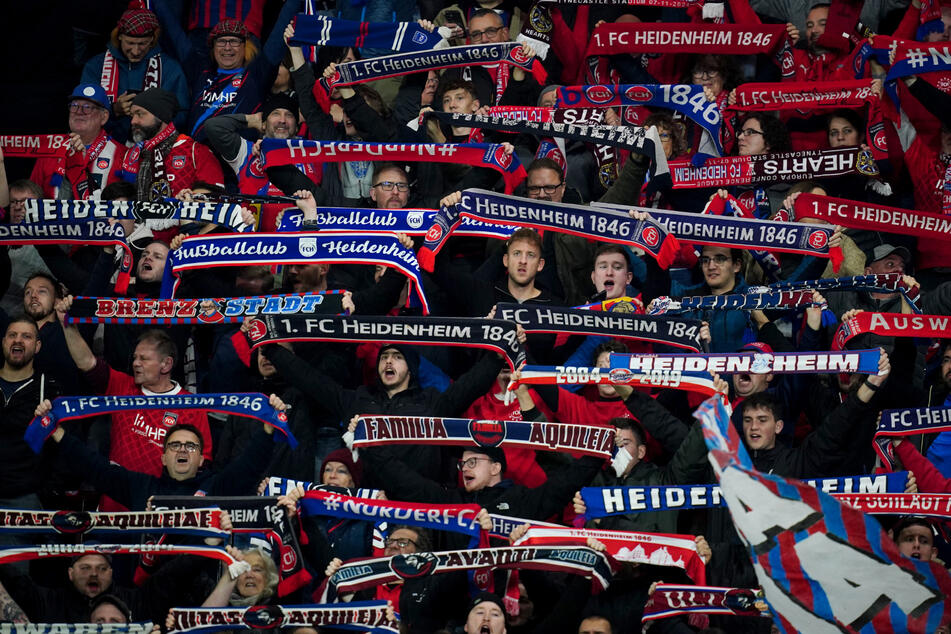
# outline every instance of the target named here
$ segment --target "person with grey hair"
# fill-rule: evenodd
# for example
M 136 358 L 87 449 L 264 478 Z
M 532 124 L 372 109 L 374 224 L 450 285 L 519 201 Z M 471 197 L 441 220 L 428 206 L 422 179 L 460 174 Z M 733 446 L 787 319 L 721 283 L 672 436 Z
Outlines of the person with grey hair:
M 201 607 L 251 606 L 267 603 L 275 594 L 279 579 L 278 570 L 272 558 L 259 548 L 252 548 L 244 551 L 228 546 L 227 550 L 239 563 L 232 566 L 240 567 L 240 574 L 233 578 L 229 570 L 222 574 L 216 586 L 203 603 Z

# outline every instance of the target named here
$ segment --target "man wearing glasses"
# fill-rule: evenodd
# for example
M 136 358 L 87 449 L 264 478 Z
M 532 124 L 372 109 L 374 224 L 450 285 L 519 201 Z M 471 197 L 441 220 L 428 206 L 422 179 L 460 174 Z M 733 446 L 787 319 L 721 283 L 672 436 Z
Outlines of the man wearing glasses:
M 394 164 L 384 166 L 374 174 L 370 195 L 372 201 L 378 209 L 402 209 L 406 207 L 409 199 L 409 180 L 405 171 L 400 167 Z
M 67 103 L 69 134 L 67 155 L 57 157 L 38 158 L 29 179 L 42 187 L 45 198 L 70 199 L 98 199 L 100 191 L 108 184 L 119 180 L 118 172 L 126 150 L 107 134 L 104 128 L 110 118 L 111 104 L 103 88 L 99 84 L 79 84 L 72 92 Z

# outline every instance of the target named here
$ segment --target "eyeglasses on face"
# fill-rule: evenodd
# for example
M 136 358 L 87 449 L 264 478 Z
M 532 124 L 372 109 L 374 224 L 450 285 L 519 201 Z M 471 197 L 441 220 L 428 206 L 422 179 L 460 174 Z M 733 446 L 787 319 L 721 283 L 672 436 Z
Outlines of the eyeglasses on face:
M 84 101 L 73 101 L 68 104 L 68 108 L 69 112 L 74 113 L 88 114 L 100 108 L 98 105 Z
M 701 266 L 708 266 L 711 262 L 717 264 L 715 265 L 721 266 L 725 264 L 731 260 L 731 258 L 722 254 L 718 254 L 718 255 L 710 257 L 711 256 L 702 256 L 698 259 Z
M 699 79 L 712 79 L 720 75 L 720 71 L 716 69 L 695 69 L 691 72 L 693 77 Z
M 404 192 L 408 191 L 409 187 L 409 183 L 401 182 L 384 181 L 372 186 L 374 187 L 378 187 L 385 191 L 389 192 L 396 188 L 400 192 Z
M 403 550 L 411 545 L 415 547 L 418 546 L 417 542 L 407 538 L 388 538 L 384 541 L 385 547 L 392 548 L 394 547 Z
M 502 26 L 503 27 L 490 27 L 485 29 L 481 31 L 471 31 L 469 34 L 471 41 L 478 41 L 485 37 L 492 38 L 500 31 L 506 27 Z
M 565 183 L 561 181 L 561 183 L 554 185 L 526 186 L 526 188 L 528 195 L 538 195 L 543 189 L 546 194 L 552 194 Z
M 745 128 L 737 132 L 736 136 L 739 138 L 746 136 L 747 137 L 755 135 L 764 135 L 765 132 L 751 128 Z
M 221 48 L 232 48 L 240 46 L 244 44 L 244 40 L 237 38 L 219 38 L 215 40 L 214 46 Z
M 457 467 L 460 472 L 465 468 L 471 469 L 475 467 L 480 460 L 491 460 L 487 457 L 471 457 L 465 460 L 459 460 L 457 463 Z
M 200 448 L 200 444 L 190 441 L 186 442 L 176 441 L 167 442 L 166 449 L 175 452 L 185 449 L 189 453 L 196 453 Z

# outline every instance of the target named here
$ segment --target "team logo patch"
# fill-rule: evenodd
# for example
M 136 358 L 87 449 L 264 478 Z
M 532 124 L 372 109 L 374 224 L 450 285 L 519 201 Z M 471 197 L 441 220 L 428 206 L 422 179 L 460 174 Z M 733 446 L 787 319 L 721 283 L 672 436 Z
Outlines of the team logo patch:
M 421 212 L 415 211 L 407 213 L 407 222 L 409 226 L 415 229 L 419 229 L 422 225 L 424 221 L 425 215 Z
M 603 187 L 609 188 L 617 178 L 617 171 L 616 164 L 614 161 L 610 161 L 603 164 L 600 169 L 598 174 L 599 180 Z
M 660 232 L 654 227 L 646 227 L 642 230 L 641 237 L 645 244 L 651 247 L 656 247 L 660 241 Z
M 413 42 L 419 44 L 425 44 L 427 40 L 426 35 L 418 31 L 413 34 L 412 39 Z
M 585 95 L 590 102 L 600 105 L 610 103 L 614 98 L 614 92 L 606 87 L 602 86 L 590 86 L 585 91 Z
M 870 151 L 868 150 L 859 150 L 856 156 L 856 168 L 859 173 L 868 176 L 874 176 L 879 174 L 879 169 Z
M 279 627 L 283 621 L 284 616 L 283 611 L 279 606 L 254 606 L 247 609 L 242 617 L 243 622 L 252 629 L 273 629 Z
M 496 447 L 500 445 L 505 437 L 505 427 L 504 422 L 500 421 L 484 420 L 472 420 L 469 424 L 469 432 L 472 439 L 481 446 L 486 447 Z
M 495 151 L 493 157 L 496 163 L 504 169 L 508 169 L 509 166 L 511 166 L 513 159 L 511 154 L 506 154 L 504 149 L 501 145 Z
M 170 427 L 176 424 L 178 418 L 178 414 L 174 412 L 165 412 L 162 421 L 162 425 L 166 427 Z
M 102 169 L 107 169 L 109 166 L 109 160 L 105 158 L 100 158 L 98 159 L 97 160 L 97 169 L 104 170 Z
M 427 232 L 426 236 L 426 240 L 432 242 L 438 241 L 441 237 L 443 232 L 441 227 L 437 224 L 433 224 Z
M 628 88 L 625 92 L 625 97 L 633 101 L 640 102 L 645 102 L 651 100 L 653 97 L 653 93 L 645 86 L 635 85 Z
M 808 239 L 809 245 L 817 249 L 820 249 L 826 246 L 828 241 L 825 232 L 821 231 L 815 231 L 811 233 Z
M 293 571 L 297 564 L 297 556 L 292 547 L 288 545 L 281 545 L 281 569 L 283 573 L 289 573 Z
M 522 47 L 519 47 L 511 51 L 510 56 L 512 60 L 520 64 L 525 64 L 529 59 L 528 55 L 524 51 Z
M 40 423 L 42 427 L 47 428 L 53 423 L 53 419 L 49 416 L 45 416 L 41 419 Z
M 633 377 L 633 372 L 626 368 L 615 368 L 609 371 L 609 379 L 614 383 L 628 383 Z
M 182 155 L 172 156 L 171 164 L 174 169 L 184 169 L 186 162 L 186 157 Z
M 532 28 L 541 33 L 547 33 L 551 31 L 553 25 L 549 15 L 548 9 L 540 7 L 538 4 L 533 4 L 530 12 L 529 19 Z
M 133 146 L 128 152 L 126 158 L 126 162 L 133 164 L 137 163 L 139 158 L 140 150 L 139 146 Z
M 773 355 L 768 353 L 754 353 L 754 358 L 749 371 L 754 374 L 766 374 L 771 371 L 773 360 Z
M 262 320 L 255 319 L 250 322 L 250 328 L 248 332 L 248 335 L 252 342 L 256 342 L 263 338 L 267 333 L 267 326 Z
M 264 178 L 266 175 L 263 165 L 259 157 L 255 157 L 249 161 L 248 166 L 248 171 L 251 176 L 258 178 Z
M 426 552 L 394 556 L 390 561 L 391 570 L 398 576 L 404 579 L 419 578 L 429 575 L 435 570 L 437 562 L 436 556 L 432 553 L 424 553 Z
M 635 313 L 637 309 L 633 303 L 634 302 L 625 301 L 621 302 L 618 302 L 612 305 L 608 308 L 608 312 L 625 313 Z
M 887 141 L 883 123 L 877 123 L 869 126 L 868 136 L 871 141 L 871 144 L 877 149 L 882 152 L 887 152 Z
M 243 82 L 243 76 L 240 72 L 233 77 L 231 81 L 231 85 L 236 88 L 240 88 Z
M 317 239 L 312 237 L 299 239 L 299 252 L 302 257 L 311 257 L 317 253 Z
M 51 521 L 52 526 L 57 532 L 65 534 L 78 534 L 87 532 L 92 527 L 92 519 L 89 513 L 78 511 L 58 511 L 52 516 Z

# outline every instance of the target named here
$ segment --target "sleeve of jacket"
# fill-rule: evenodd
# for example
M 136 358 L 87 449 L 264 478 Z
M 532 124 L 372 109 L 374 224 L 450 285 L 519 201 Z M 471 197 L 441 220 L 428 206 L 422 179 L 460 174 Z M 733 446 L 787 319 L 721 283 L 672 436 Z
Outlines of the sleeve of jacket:
M 918 78 L 908 89 L 928 111 L 941 121 L 942 125 L 951 127 L 951 97 L 925 80 Z
M 239 156 L 244 140 L 237 132 L 247 126 L 247 119 L 245 114 L 226 114 L 210 118 L 205 124 L 204 129 L 211 147 L 237 172 L 237 167 L 231 163 Z
M 290 73 L 298 97 L 300 109 L 308 128 L 308 137 L 315 140 L 332 140 L 337 138 L 337 132 L 331 117 L 320 108 L 313 94 L 315 83 L 315 76 L 311 65 L 306 63 Z
M 352 97 L 343 100 L 342 106 L 356 128 L 366 134 L 369 140 L 380 142 L 389 142 L 396 141 L 399 136 L 398 126 L 394 124 L 393 119 L 387 120 L 369 106 L 361 95 L 356 94 Z
M 518 495 L 519 499 L 512 507 L 518 510 L 518 516 L 527 519 L 544 520 L 554 515 L 570 503 L 575 492 L 588 485 L 605 463 L 604 459 L 590 456 L 585 456 L 572 461 L 568 467 L 549 473 L 546 482 L 537 488 L 526 490 L 519 488 L 512 491 L 512 495 Z
M 899 444 L 895 449 L 896 453 L 906 469 L 914 474 L 917 481 L 918 488 L 920 492 L 951 493 L 951 481 L 943 476 L 930 461 L 925 458 L 914 446 L 911 442 L 906 441 Z
M 435 482 L 418 474 L 415 470 L 401 461 L 384 448 L 374 447 L 361 449 L 361 460 L 366 460 L 368 468 L 374 472 L 379 480 L 386 483 L 385 491 L 389 499 L 399 501 L 449 504 L 462 502 L 462 497 L 458 489 L 446 489 Z
M 940 283 L 933 291 L 924 294 L 922 298 L 923 311 L 925 314 L 940 315 L 951 315 L 951 281 Z
M 284 30 L 294 17 L 296 13 L 303 11 L 303 2 L 300 0 L 286 0 L 277 17 L 270 34 L 264 43 L 262 49 L 262 56 L 266 58 L 272 67 L 278 67 L 287 49 L 283 37 Z
M 632 204 L 638 199 L 649 165 L 649 159 L 645 156 L 632 153 L 622 168 L 618 178 L 598 201 L 603 203 L 624 204 Z
M 208 479 L 213 481 L 208 484 L 207 490 L 213 491 L 212 495 L 249 495 L 253 494 L 258 483 L 265 477 L 267 468 L 273 452 L 275 440 L 272 435 L 267 434 L 263 429 L 258 429 L 251 438 L 248 445 L 238 458 L 234 460 L 218 473 Z M 259 424 L 248 422 L 247 424 Z
M 673 455 L 669 463 L 662 470 L 662 476 L 666 484 L 672 484 L 685 485 L 701 483 L 708 480 L 708 475 L 707 447 L 702 432 L 702 426 L 696 422 L 689 430 L 680 446 Z
M 155 478 L 146 474 L 130 471 L 120 466 L 112 464 L 105 458 L 87 447 L 71 434 L 66 433 L 59 444 L 58 460 L 69 472 L 81 477 L 86 481 L 92 483 L 96 490 L 111 497 L 131 510 L 144 510 L 144 506 L 137 508 L 134 492 L 147 490 Z
M 275 367 L 283 378 L 309 396 L 314 401 L 322 404 L 325 409 L 343 420 L 350 411 L 350 404 L 353 398 L 352 391 L 346 389 L 304 360 L 282 347 L 273 345 L 261 347 L 261 352 Z
M 798 450 L 800 463 L 805 470 L 801 472 L 788 475 L 796 477 L 820 477 L 832 472 L 841 452 L 847 449 L 849 445 L 854 443 L 863 425 L 873 425 L 875 409 L 873 405 L 862 402 L 852 393 L 848 398 L 830 413 L 823 424 L 815 431 L 807 436 Z
M 628 410 L 644 427 L 650 434 L 660 442 L 666 451 L 673 453 L 678 451 L 688 434 L 688 426 L 674 416 L 652 397 L 642 392 L 635 390 L 624 402 Z
M 386 315 L 389 311 L 398 301 L 407 278 L 395 269 L 388 267 L 377 283 L 366 289 L 353 292 L 352 299 L 358 315 Z
M 481 360 L 468 371 L 457 379 L 447 390 L 440 395 L 434 408 L 433 414 L 445 416 L 456 416 L 465 410 L 477 399 L 489 391 L 496 380 L 504 362 L 493 352 L 485 352 Z

